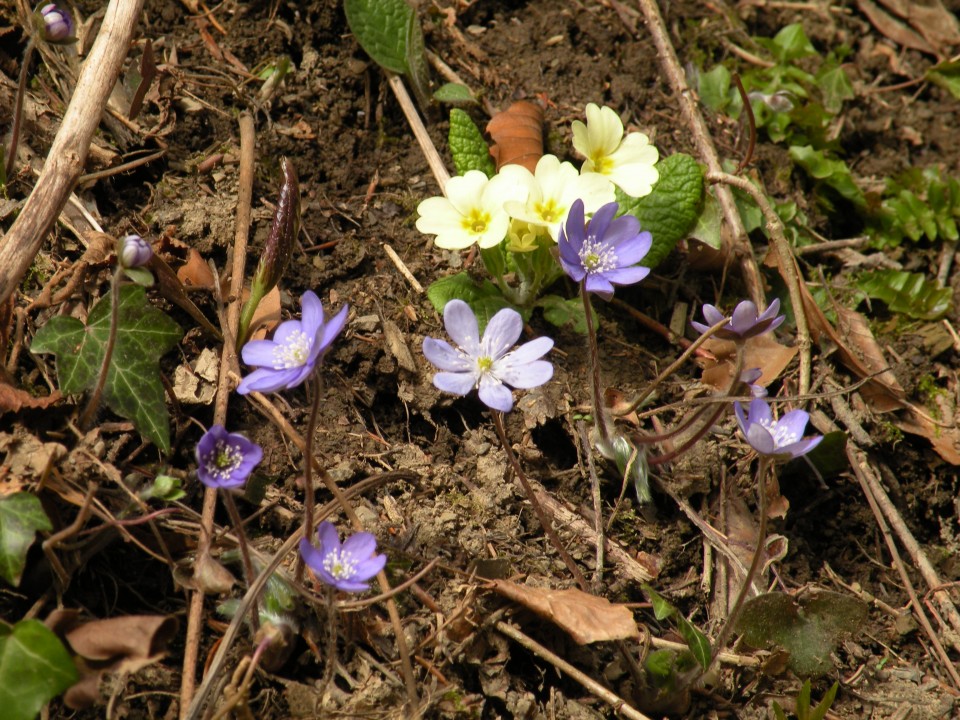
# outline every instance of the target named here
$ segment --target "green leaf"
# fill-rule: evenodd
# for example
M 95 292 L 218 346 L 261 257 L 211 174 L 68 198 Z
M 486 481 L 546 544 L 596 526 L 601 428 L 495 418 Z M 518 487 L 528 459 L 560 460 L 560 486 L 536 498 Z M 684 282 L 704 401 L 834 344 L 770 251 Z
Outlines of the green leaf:
M 180 479 L 169 475 L 160 474 L 156 476 L 152 484 L 148 487 L 143 489 L 139 494 L 143 500 L 157 499 L 169 502 L 178 500 L 185 496 L 186 492 L 182 490 Z
M 821 701 L 813 710 L 810 714 L 808 720 L 823 720 L 834 701 L 840 684 L 836 680 L 824 696 Z
M 789 652 L 788 666 L 796 675 L 803 677 L 823 675 L 833 668 L 830 656 L 843 636 L 861 626 L 866 616 L 867 608 L 863 602 L 851 596 L 827 591 L 819 591 L 797 600 L 786 594 L 777 592 L 764 594 L 751 599 L 745 604 L 736 629 L 743 634 L 743 641 L 754 647 L 762 649 L 775 644 Z
M 708 72 L 699 74 L 698 87 L 698 93 L 703 104 L 715 112 L 724 112 L 730 103 L 731 81 L 731 75 L 728 69 L 722 65 L 717 65 Z
M 13 626 L 0 623 L 0 702 L 5 720 L 33 720 L 48 701 L 77 682 L 78 675 L 70 656 L 57 636 L 37 620 L 23 620 Z
M 489 178 L 495 174 L 496 169 L 489 152 L 489 148 L 480 131 L 469 115 L 461 109 L 453 108 L 450 113 L 450 124 L 448 140 L 454 164 L 458 174 L 462 175 L 471 170 L 478 170 L 484 172 Z
M 400 74 L 409 73 L 408 56 L 408 36 L 415 11 L 403 0 L 344 0 L 344 10 L 349 27 L 365 52 L 380 66 L 390 71 Z
M 774 55 L 780 64 L 786 64 L 801 58 L 817 54 L 816 50 L 812 45 L 805 33 L 801 24 L 797 23 L 783 27 L 772 40 L 757 38 L 758 42 L 768 48 Z
M 855 93 L 849 77 L 841 66 L 829 67 L 825 65 L 816 75 L 816 81 L 821 91 L 823 98 L 823 106 L 829 112 L 835 114 L 841 111 L 844 101 L 855 98 Z
M 147 300 L 144 288 L 137 285 L 126 285 L 120 288 L 119 321 L 115 346 L 103 393 L 105 403 L 119 415 L 131 420 L 144 437 L 153 442 L 165 452 L 170 452 L 169 419 L 158 364 L 159 358 L 176 345 L 182 334 L 178 325 L 162 312 L 151 306 Z M 90 312 L 86 327 L 77 319 L 60 316 L 53 318 L 36 333 L 31 349 L 36 354 L 51 353 L 57 356 L 57 369 L 61 392 L 77 393 L 94 388 L 103 360 L 110 330 L 111 302 L 109 295 L 99 301 Z
M 713 188 L 711 186 L 704 195 L 704 202 L 694 227 L 689 233 L 691 237 L 718 251 L 722 246 L 721 226 L 723 221 L 721 209 Z
M 669 253 L 680 239 L 686 236 L 696 222 L 699 215 L 703 198 L 703 175 L 699 164 L 689 155 L 678 153 L 661 160 L 657 165 L 660 176 L 651 193 L 638 199 L 626 197 L 618 188 L 617 194 L 623 212 L 636 216 L 640 221 L 642 230 L 649 231 L 653 238 L 653 247 L 641 263 L 647 267 L 656 267 Z
M 578 297 L 567 299 L 551 294 L 542 297 L 536 302 L 536 306 L 541 307 L 546 320 L 557 327 L 562 327 L 571 323 L 574 330 L 582 335 L 587 333 L 586 316 L 582 299 Z M 595 324 L 597 321 L 596 312 L 591 308 L 594 314 Z
M 709 641 L 703 633 L 684 617 L 678 614 L 678 629 L 681 635 L 684 639 L 694 657 L 705 671 L 711 662 L 711 650 Z
M 419 19 L 415 11 L 411 11 L 407 22 L 405 54 L 407 69 L 406 75 L 413 87 L 415 96 L 423 108 L 430 107 L 430 76 L 425 51 L 424 41 Z
M 864 206 L 866 201 L 863 192 L 854 181 L 850 170 L 844 161 L 827 158 L 822 150 L 814 150 L 811 145 L 805 146 L 790 146 L 789 153 L 792 160 L 800 166 L 812 177 L 823 182 L 835 190 L 843 197 L 859 206 Z
M 927 320 L 934 320 L 940 318 L 950 310 L 952 299 L 952 289 L 943 287 L 937 282 L 927 280 L 923 274 L 889 269 L 879 269 L 861 274 L 855 282 L 855 286 L 869 297 L 883 301 L 892 312 L 906 315 L 912 318 Z
M 442 278 L 433 283 L 427 290 L 428 297 L 435 308 L 441 314 L 446 303 L 453 299 L 460 299 L 466 302 L 474 312 L 477 318 L 479 327 L 482 332 L 490 318 L 501 309 L 511 306 L 503 297 L 498 288 L 490 282 L 485 280 L 479 285 L 466 273 L 462 273 Z
M 655 687 L 662 687 L 668 684 L 674 675 L 675 665 L 675 654 L 672 650 L 663 649 L 653 651 L 648 654 L 644 664 L 644 668 L 650 676 Z
M 48 531 L 52 529 L 52 525 L 38 498 L 28 492 L 20 492 L 0 497 L 0 577 L 13 586 L 18 586 L 25 567 L 27 552 L 35 540 L 35 536 L 38 531 Z
M 925 74 L 925 79 L 937 85 L 947 91 L 955 98 L 960 99 L 960 60 L 951 60 L 942 62 L 928 69 Z
M 467 86 L 457 83 L 446 83 L 436 90 L 433 95 L 434 99 L 440 102 L 455 104 L 468 104 L 477 103 L 476 99 L 471 91 Z
M 139 267 L 134 268 L 123 268 L 123 271 L 129 279 L 139 285 L 146 287 L 151 287 L 154 283 L 154 278 L 151 272 L 145 268 Z
M 661 621 L 670 617 L 678 612 L 673 605 L 656 592 L 652 587 L 646 584 L 642 584 L 641 587 L 646 595 L 650 598 L 653 611 L 656 619 Z

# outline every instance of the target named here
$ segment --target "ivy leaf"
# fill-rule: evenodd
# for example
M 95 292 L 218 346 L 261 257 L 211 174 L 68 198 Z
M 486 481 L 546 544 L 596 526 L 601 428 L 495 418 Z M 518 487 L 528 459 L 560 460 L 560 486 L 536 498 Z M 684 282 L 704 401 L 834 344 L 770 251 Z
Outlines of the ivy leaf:
M 344 0 L 344 10 L 349 27 L 365 52 L 380 66 L 390 71 L 400 74 L 405 74 L 409 71 L 408 60 L 408 34 L 414 11 L 404 0 Z
M 13 586 L 18 586 L 25 567 L 27 552 L 35 540 L 35 536 L 38 531 L 48 531 L 52 529 L 52 525 L 38 498 L 28 492 L 19 492 L 9 495 L 0 497 L 0 577 Z
M 889 269 L 879 269 L 874 271 L 863 273 L 856 279 L 855 286 L 869 297 L 880 300 L 886 304 L 891 312 L 904 314 L 912 318 L 927 320 L 936 320 L 949 311 L 952 301 L 952 289 L 927 280 L 923 274 Z
M 501 309 L 512 306 L 502 295 L 497 286 L 485 279 L 479 286 L 467 273 L 463 272 L 439 279 L 427 289 L 427 295 L 437 312 L 442 314 L 444 306 L 452 299 L 461 299 L 469 305 L 476 315 L 481 334 L 492 316 Z M 530 312 L 515 307 L 525 319 Z
M 757 42 L 766 47 L 772 52 L 780 64 L 788 64 L 795 60 L 817 54 L 816 50 L 805 33 L 801 24 L 795 23 L 786 26 L 778 32 L 773 39 L 756 38 Z
M 489 152 L 489 148 L 480 131 L 467 112 L 457 108 L 452 108 L 450 115 L 450 126 L 448 136 L 448 140 L 455 167 L 460 176 L 471 170 L 480 170 L 490 177 L 495 174 L 496 169 Z
M 827 158 L 823 151 L 815 150 L 811 145 L 805 146 L 790 146 L 789 151 L 791 159 L 800 166 L 813 178 L 821 181 L 838 192 L 841 196 L 857 205 L 862 207 L 866 204 L 865 197 L 862 191 L 853 179 L 851 171 L 845 162 L 841 160 Z
M 831 67 L 826 65 L 816 74 L 816 81 L 822 93 L 824 109 L 833 114 L 839 113 L 844 101 L 854 98 L 855 94 L 851 81 L 842 67 L 838 65 Z
M 698 83 L 698 93 L 701 101 L 707 107 L 715 112 L 722 112 L 726 110 L 731 101 L 731 74 L 725 66 L 717 65 L 708 72 L 699 74 Z
M 580 297 L 565 299 L 559 296 L 550 294 L 539 298 L 536 305 L 542 308 L 545 319 L 557 327 L 562 327 L 571 323 L 574 331 L 585 335 L 587 331 L 586 316 L 583 303 Z M 594 318 L 595 326 L 598 321 L 596 311 L 591 308 Z
M 178 325 L 166 315 L 149 304 L 144 288 L 137 285 L 126 285 L 120 288 L 119 317 L 116 342 L 103 393 L 105 403 L 119 415 L 131 420 L 144 437 L 153 442 L 166 453 L 170 449 L 168 413 L 158 367 L 159 358 L 176 345 L 182 334 Z M 94 388 L 103 360 L 110 329 L 111 301 L 109 295 L 99 301 L 90 312 L 86 327 L 78 319 L 62 316 L 53 318 L 37 331 L 30 350 L 36 354 L 51 353 L 57 356 L 57 369 L 61 392 L 78 393 Z
M 22 621 L 12 626 L 0 622 L 0 705 L 3 709 L 3 717 L 7 720 L 34 720 L 44 705 L 55 696 L 72 686 L 78 679 L 77 671 L 70 656 L 57 636 L 39 621 L 30 619 Z
M 699 164 L 689 155 L 678 153 L 661 160 L 657 165 L 660 176 L 651 193 L 641 198 L 636 199 L 627 197 L 618 188 L 617 197 L 625 214 L 632 214 L 640 220 L 642 230 L 649 231 L 653 238 L 653 246 L 641 263 L 647 267 L 656 267 L 695 224 L 699 215 L 703 198 L 703 175 Z

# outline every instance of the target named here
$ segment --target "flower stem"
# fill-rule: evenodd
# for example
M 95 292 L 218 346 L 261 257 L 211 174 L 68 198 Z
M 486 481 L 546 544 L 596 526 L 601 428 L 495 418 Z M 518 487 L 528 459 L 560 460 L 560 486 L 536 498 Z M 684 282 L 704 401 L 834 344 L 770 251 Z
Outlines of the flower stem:
M 222 495 L 224 503 L 238 539 L 245 579 L 247 587 L 251 587 L 256 578 L 249 550 L 249 546 L 242 519 L 230 490 L 225 489 Z M 259 603 L 255 601 L 251 606 L 251 625 L 255 634 L 259 629 Z
M 6 182 L 9 182 L 14 170 L 22 121 L 22 114 L 29 67 L 35 50 L 35 43 L 33 37 L 29 37 L 18 77 L 18 86 L 14 110 L 9 153 L 6 160 L 5 173 Z
M 118 261 L 111 282 L 111 314 L 109 331 L 101 367 L 96 384 L 85 409 L 79 421 L 80 429 L 85 432 L 89 429 L 93 417 L 99 405 L 112 359 L 118 333 L 121 280 L 123 276 L 123 270 Z
M 737 596 L 733 606 L 714 643 L 711 661 L 704 673 L 709 671 L 732 633 L 739 618 L 744 604 L 753 584 L 755 577 L 760 569 L 765 552 L 767 525 L 767 510 L 765 477 L 774 467 L 773 463 L 767 456 L 760 456 L 757 474 L 759 523 L 758 524 L 757 545 L 742 586 Z
M 319 372 L 314 371 L 310 380 L 310 388 L 312 395 L 312 401 L 305 436 L 304 459 L 304 504 L 303 537 L 312 543 L 315 499 L 315 492 L 313 480 L 313 446 L 319 412 L 322 386 L 322 379 Z M 304 568 L 302 556 L 298 556 L 295 578 L 298 583 L 302 580 Z
M 595 425 L 599 435 L 599 445 L 602 451 L 612 448 L 601 386 L 598 343 L 596 329 L 594 324 L 592 306 L 589 293 L 586 289 L 585 283 L 581 283 L 581 295 L 584 306 L 590 356 L 592 383 L 592 400 L 595 419 Z
M 557 535 L 549 519 L 546 515 L 517 459 L 507 438 L 501 412 L 493 411 L 493 420 L 499 439 L 514 472 L 525 492 L 543 529 L 577 583 L 583 591 L 590 592 L 588 583 Z

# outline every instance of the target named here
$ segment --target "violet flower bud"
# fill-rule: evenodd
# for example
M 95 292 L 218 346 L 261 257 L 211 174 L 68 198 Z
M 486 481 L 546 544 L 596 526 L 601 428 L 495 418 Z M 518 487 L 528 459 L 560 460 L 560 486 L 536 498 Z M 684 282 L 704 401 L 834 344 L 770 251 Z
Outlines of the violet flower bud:
M 69 11 L 60 7 L 55 3 L 48 3 L 37 11 L 36 22 L 42 38 L 47 42 L 60 44 L 74 42 L 74 26 Z
M 128 235 L 120 241 L 117 255 L 121 266 L 125 268 L 133 268 L 140 267 L 149 262 L 153 254 L 152 248 L 149 243 L 137 235 Z

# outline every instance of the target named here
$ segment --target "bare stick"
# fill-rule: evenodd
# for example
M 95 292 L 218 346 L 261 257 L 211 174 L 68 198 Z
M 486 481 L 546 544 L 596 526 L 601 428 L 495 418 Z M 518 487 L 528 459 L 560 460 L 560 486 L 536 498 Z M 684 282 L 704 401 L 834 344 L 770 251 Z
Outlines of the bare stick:
M 234 339 L 240 313 L 242 283 L 246 258 L 247 237 L 249 232 L 255 163 L 255 130 L 252 116 L 244 111 L 239 118 L 241 149 L 232 274 L 232 300 L 229 304 L 222 351 L 214 416 L 214 424 L 225 424 L 229 396 L 232 389 L 229 371 L 238 365 L 237 354 Z M 202 622 L 203 604 L 203 590 L 196 590 L 191 596 L 187 620 L 187 631 L 181 687 L 181 720 L 187 716 L 196 681 L 196 667 L 199 650 L 199 636 Z M 212 536 L 217 496 L 216 488 L 205 488 L 202 511 L 200 539 L 197 552 L 198 558 L 208 553 Z
M 637 0 L 658 53 L 658 59 L 676 98 L 677 97 L 684 120 L 691 130 L 697 151 L 710 173 L 723 172 L 716 149 L 697 104 L 695 94 L 687 85 L 684 72 L 668 36 L 664 22 L 655 0 Z M 716 187 L 716 194 L 733 239 L 732 251 L 738 260 L 743 278 L 751 298 L 759 307 L 764 304 L 763 284 L 748 238 L 732 194 L 727 187 Z
M 83 169 L 91 141 L 128 50 L 136 24 L 142 10 L 143 0 L 109 0 L 97 38 L 85 62 L 70 103 L 49 152 L 41 175 L 18 217 L 0 242 L 0 304 L 6 301 L 15 290 L 39 251 Z
M 498 621 L 495 626 L 498 631 L 521 645 L 569 676 L 598 698 L 609 705 L 617 714 L 630 720 L 652 720 L 634 708 L 623 699 L 566 661 L 511 625 L 502 621 Z
M 410 285 L 418 294 L 422 294 L 425 290 L 390 244 L 384 243 L 383 245 L 384 251 Z
M 396 97 L 411 127 L 431 170 L 441 189 L 445 192 L 446 185 L 450 178 L 449 174 L 420 117 L 412 100 L 407 92 L 402 80 L 399 76 L 388 72 L 388 84 Z

